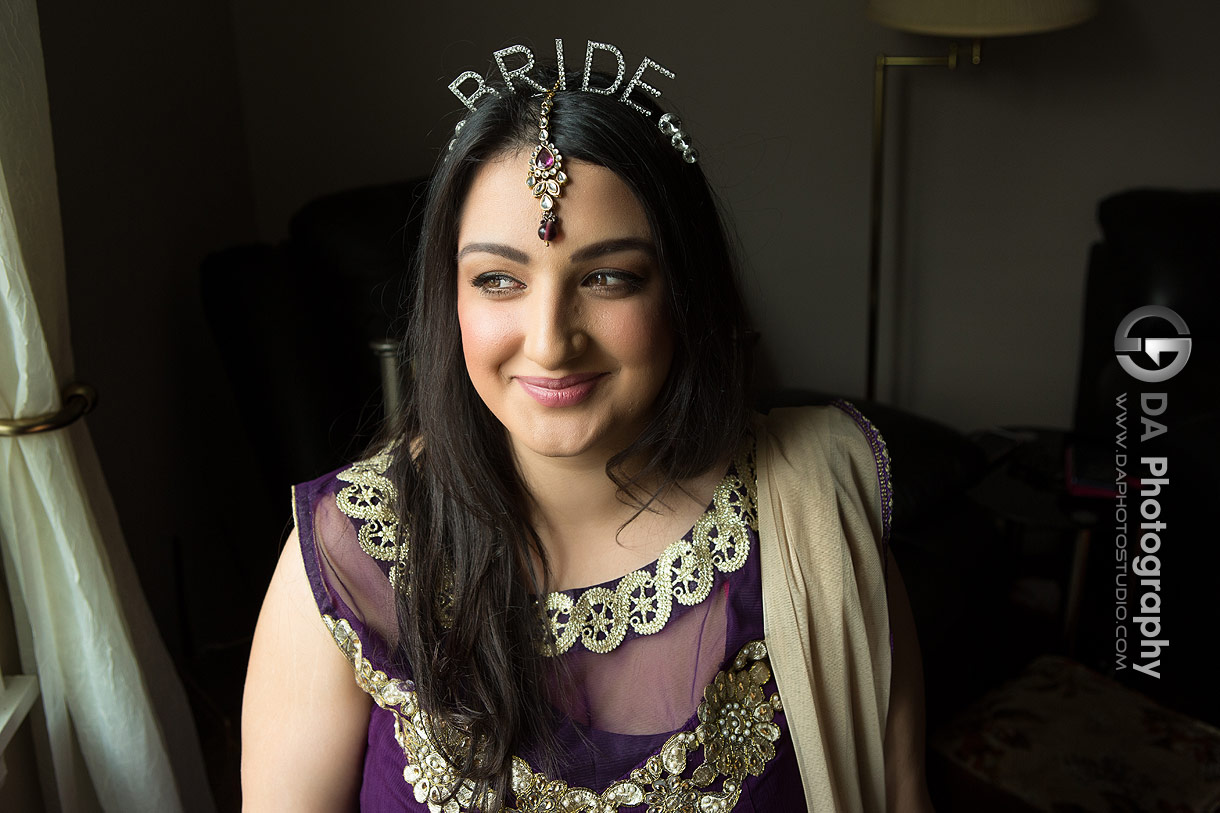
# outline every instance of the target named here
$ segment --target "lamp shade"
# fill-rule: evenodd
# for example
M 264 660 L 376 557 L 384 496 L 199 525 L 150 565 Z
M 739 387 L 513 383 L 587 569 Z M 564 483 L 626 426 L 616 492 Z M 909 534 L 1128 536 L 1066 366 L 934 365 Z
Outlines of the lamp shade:
M 956 37 L 988 37 L 1040 33 L 1068 27 L 1084 22 L 1096 14 L 1099 0 L 868 0 L 868 14 L 871 19 L 885 26 L 914 33 Z

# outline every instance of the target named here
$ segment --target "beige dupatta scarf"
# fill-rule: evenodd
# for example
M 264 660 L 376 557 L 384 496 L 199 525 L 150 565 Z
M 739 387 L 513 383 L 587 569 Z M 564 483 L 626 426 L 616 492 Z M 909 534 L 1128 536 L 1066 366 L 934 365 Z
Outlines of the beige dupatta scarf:
M 888 483 L 888 458 L 878 437 L 874 446 L 848 414 L 834 407 L 777 410 L 756 422 L 758 502 L 765 637 L 798 760 L 809 812 L 835 811 L 870 813 L 886 810 L 883 742 L 890 691 L 891 650 L 884 570 L 880 552 L 883 531 L 881 477 Z

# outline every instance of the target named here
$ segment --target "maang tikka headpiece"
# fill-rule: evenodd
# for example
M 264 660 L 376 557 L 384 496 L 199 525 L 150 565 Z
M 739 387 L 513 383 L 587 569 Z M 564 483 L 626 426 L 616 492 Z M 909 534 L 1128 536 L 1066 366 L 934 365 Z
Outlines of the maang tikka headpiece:
M 561 189 L 568 179 L 562 167 L 562 156 L 549 139 L 549 117 L 555 92 L 561 84 L 558 80 L 554 87 L 547 91 L 540 108 L 539 143 L 532 151 L 526 182 L 535 197 L 539 199 L 542 215 L 537 235 L 548 245 L 558 235 L 558 219 L 554 211 L 555 201 L 561 194 Z
M 558 79 L 552 88 L 545 88 L 529 75 L 535 64 L 533 52 L 524 45 L 514 45 L 494 52 L 493 57 L 508 89 L 516 91 L 514 80 L 528 85 L 542 94 L 539 140 L 531 155 L 527 181 L 543 212 L 537 235 L 547 244 L 558 235 L 558 219 L 554 212 L 555 202 L 568 178 L 562 167 L 562 157 L 550 137 L 549 118 L 555 92 L 567 89 L 564 64 L 563 41 L 557 37 L 555 41 Z M 587 41 L 581 91 L 606 95 L 615 95 L 623 81 L 626 63 L 621 51 L 612 44 Z M 670 79 L 675 79 L 675 73 L 645 56 L 618 99 L 647 117 L 653 112 L 629 98 L 638 89 L 660 99 L 661 92 L 643 80 L 644 71 L 651 69 Z M 499 94 L 477 72 L 465 71 L 449 84 L 450 91 L 472 112 L 476 110 L 475 102 L 485 94 Z M 694 164 L 699 155 L 675 115 L 666 112 L 658 118 L 657 127 L 685 161 Z M 610 86 L 602 88 L 590 86 L 594 53 L 599 50 L 613 54 L 617 64 L 616 77 Z M 507 64 L 507 56 L 521 54 L 525 62 L 511 70 Z M 472 80 L 478 84 L 476 90 L 468 95 L 460 91 L 461 85 Z M 465 121 L 456 124 L 451 149 Z

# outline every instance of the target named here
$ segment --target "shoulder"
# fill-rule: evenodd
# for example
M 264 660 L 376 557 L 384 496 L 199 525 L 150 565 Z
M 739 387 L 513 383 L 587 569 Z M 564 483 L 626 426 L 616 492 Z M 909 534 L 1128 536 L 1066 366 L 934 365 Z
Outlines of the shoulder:
M 756 418 L 756 431 L 760 433 L 759 442 L 788 466 L 804 468 L 844 464 L 869 464 L 888 484 L 890 464 L 889 452 L 882 435 L 867 417 L 849 401 L 837 400 L 827 405 L 777 409 Z
M 782 449 L 793 449 L 806 451 L 823 450 L 828 454 L 838 452 L 854 455 L 862 454 L 888 466 L 888 452 L 881 434 L 867 417 L 853 404 L 845 400 L 838 399 L 827 405 L 781 408 L 757 417 L 757 425 L 762 427 L 770 442 Z
M 337 621 L 346 621 L 364 641 L 366 651 L 382 663 L 389 654 L 397 635 L 394 580 L 395 570 L 405 558 L 408 534 L 399 519 L 397 490 L 388 474 L 394 459 L 392 451 L 386 451 L 293 487 L 293 506 L 300 553 L 319 614 Z
M 394 519 L 397 490 L 388 474 L 395 460 L 395 451 L 387 449 L 309 481 L 293 485 L 293 500 L 294 520 L 298 528 L 311 527 L 317 522 L 319 510 L 331 506 L 344 515 L 352 526 L 358 528 L 368 523 L 395 523 Z M 381 559 L 371 550 L 369 554 Z
M 842 505 L 850 503 L 864 506 L 877 541 L 883 545 L 888 540 L 892 506 L 891 464 L 889 452 L 882 435 L 867 417 L 849 401 L 837 400 L 828 405 L 777 409 L 764 416 L 758 416 L 755 425 L 759 449 L 759 484 L 767 483 L 773 489 L 818 492 Z
M 303 550 L 325 543 L 329 547 L 343 541 L 357 548 L 369 558 L 381 562 L 394 563 L 402 556 L 406 533 L 400 528 L 397 489 L 389 474 L 395 458 L 393 450 L 387 450 L 348 465 L 310 481 L 293 486 L 293 520 L 300 535 Z

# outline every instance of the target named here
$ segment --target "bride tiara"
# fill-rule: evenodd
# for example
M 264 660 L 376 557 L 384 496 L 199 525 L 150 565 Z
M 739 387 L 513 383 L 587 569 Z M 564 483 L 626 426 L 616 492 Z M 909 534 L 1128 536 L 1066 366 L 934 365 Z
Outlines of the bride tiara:
M 621 50 L 612 44 L 590 41 L 586 45 L 584 67 L 580 91 L 618 97 L 619 101 L 650 118 L 653 113 L 630 98 L 637 92 L 644 92 L 658 100 L 662 92 L 644 79 L 645 72 L 651 70 L 668 79 L 676 78 L 673 72 L 646 56 L 620 94 L 626 72 L 626 61 Z M 535 65 L 534 53 L 527 46 L 518 44 L 494 51 L 492 55 L 507 88 L 515 92 L 519 86 L 527 86 L 542 94 L 554 93 L 555 89 L 544 87 L 530 75 Z M 499 91 L 475 71 L 467 70 L 455 78 L 447 87 L 472 113 L 478 99 L 487 94 L 499 95 Z M 669 112 L 658 117 L 657 127 L 687 163 L 696 163 L 699 155 L 677 117 Z M 593 59 L 597 50 L 613 55 L 617 70 L 613 82 L 604 88 L 591 85 Z M 555 38 L 558 91 L 567 90 L 563 43 L 562 38 Z M 522 59 L 516 67 L 509 68 L 509 57 Z M 464 119 L 455 126 L 454 141 L 464 123 Z M 471 92 L 464 92 L 463 87 L 469 87 L 472 81 L 476 84 Z

